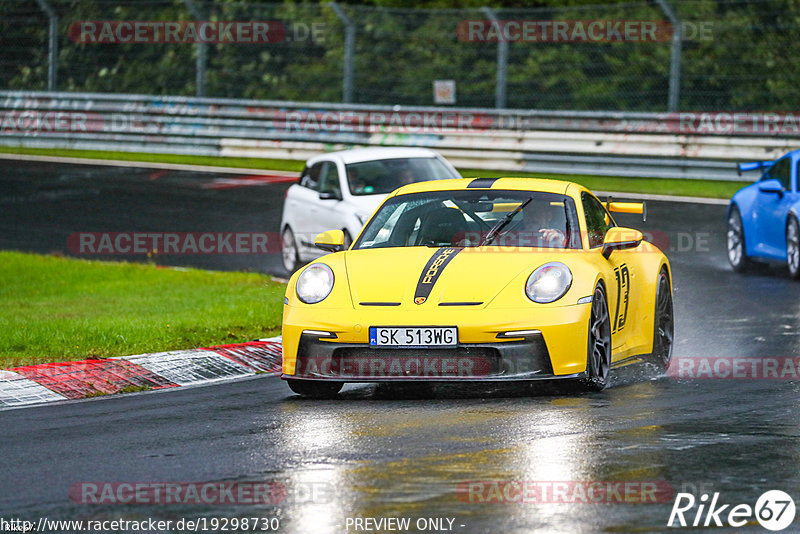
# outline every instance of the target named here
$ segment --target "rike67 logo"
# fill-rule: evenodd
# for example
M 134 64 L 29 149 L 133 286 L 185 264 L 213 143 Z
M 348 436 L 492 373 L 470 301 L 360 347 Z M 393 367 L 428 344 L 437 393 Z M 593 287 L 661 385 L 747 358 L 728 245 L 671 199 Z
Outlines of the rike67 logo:
M 753 507 L 748 504 L 720 504 L 719 499 L 719 492 L 713 493 L 709 502 L 709 494 L 703 494 L 698 501 L 692 493 L 677 493 L 667 524 L 670 527 L 721 527 L 726 526 L 738 528 L 757 521 L 763 528 L 773 531 L 783 530 L 792 525 L 796 513 L 794 500 L 786 493 L 779 490 L 769 490 L 760 496 Z

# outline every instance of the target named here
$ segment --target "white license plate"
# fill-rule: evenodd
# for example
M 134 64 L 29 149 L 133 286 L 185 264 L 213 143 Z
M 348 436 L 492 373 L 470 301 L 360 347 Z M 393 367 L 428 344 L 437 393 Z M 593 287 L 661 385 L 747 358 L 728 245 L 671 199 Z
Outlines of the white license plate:
M 458 342 L 457 327 L 370 327 L 370 345 L 377 346 L 403 346 L 416 347 L 439 346 L 455 346 Z

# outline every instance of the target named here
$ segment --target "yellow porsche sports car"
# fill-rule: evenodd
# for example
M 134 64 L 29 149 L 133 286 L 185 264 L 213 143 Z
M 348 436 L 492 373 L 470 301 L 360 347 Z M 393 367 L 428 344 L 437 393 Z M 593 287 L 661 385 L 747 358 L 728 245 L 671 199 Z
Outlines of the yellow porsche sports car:
M 336 396 L 345 382 L 554 380 L 567 379 L 590 391 L 605 388 L 610 368 L 648 359 L 665 368 L 671 356 L 673 341 L 673 314 L 671 273 L 668 259 L 637 230 L 617 226 L 610 212 L 645 213 L 643 203 L 602 202 L 581 185 L 560 181 L 520 178 L 478 178 L 422 182 L 401 187 L 385 199 L 348 250 L 342 250 L 342 230 L 332 230 L 318 235 L 314 243 L 330 253 L 295 273 L 288 283 L 283 312 L 283 377 L 294 392 L 320 398 Z

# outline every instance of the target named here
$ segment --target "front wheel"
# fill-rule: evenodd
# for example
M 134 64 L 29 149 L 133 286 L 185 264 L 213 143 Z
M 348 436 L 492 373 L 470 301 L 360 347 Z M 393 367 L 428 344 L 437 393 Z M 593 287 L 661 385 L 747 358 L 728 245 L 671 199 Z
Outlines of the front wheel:
M 318 399 L 328 399 L 335 398 L 344 385 L 340 382 L 318 381 L 297 380 L 295 379 L 288 379 L 287 382 L 290 389 L 295 393 L 305 396 Z
M 791 277 L 795 279 L 800 279 L 800 227 L 796 218 L 790 216 L 786 229 L 787 266 Z
M 291 276 L 297 268 L 299 264 L 299 258 L 298 249 L 294 234 L 289 225 L 283 230 L 282 237 L 282 259 L 284 268 Z
M 583 390 L 593 392 L 601 391 L 607 386 L 611 360 L 611 324 L 605 292 L 602 285 L 598 284 L 594 292 L 589 325 L 587 366 L 586 377 L 582 379 L 580 383 Z
M 656 365 L 663 371 L 667 369 L 671 359 L 673 347 L 674 331 L 673 302 L 671 293 L 669 276 L 665 267 L 659 274 L 657 289 L 654 322 L 653 360 Z
M 734 271 L 741 272 L 748 270 L 752 262 L 748 259 L 745 244 L 744 232 L 742 219 L 738 208 L 733 206 L 728 217 L 727 234 L 727 241 L 728 259 Z

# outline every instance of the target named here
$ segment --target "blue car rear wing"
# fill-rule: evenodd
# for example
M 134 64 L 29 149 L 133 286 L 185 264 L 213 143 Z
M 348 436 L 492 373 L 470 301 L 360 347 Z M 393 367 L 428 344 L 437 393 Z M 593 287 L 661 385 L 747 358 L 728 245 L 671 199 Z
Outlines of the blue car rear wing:
M 774 164 L 774 160 L 770 161 L 761 161 L 745 163 L 739 163 L 737 166 L 737 174 L 740 175 L 744 172 L 762 169 L 763 168 L 768 167 Z

